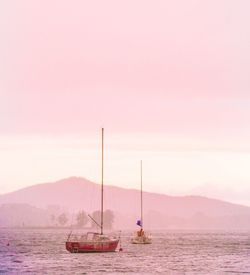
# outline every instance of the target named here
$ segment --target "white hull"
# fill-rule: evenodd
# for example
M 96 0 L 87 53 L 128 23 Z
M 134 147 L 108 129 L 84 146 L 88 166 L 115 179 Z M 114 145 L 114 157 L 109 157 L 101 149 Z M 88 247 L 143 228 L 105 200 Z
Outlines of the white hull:
M 133 244 L 151 244 L 152 242 L 152 240 L 150 239 L 143 240 L 139 239 L 141 240 L 136 239 L 132 239 L 131 242 Z
M 132 238 L 131 241 L 132 244 L 150 244 L 152 243 L 152 239 L 148 237 L 134 237 L 136 238 Z

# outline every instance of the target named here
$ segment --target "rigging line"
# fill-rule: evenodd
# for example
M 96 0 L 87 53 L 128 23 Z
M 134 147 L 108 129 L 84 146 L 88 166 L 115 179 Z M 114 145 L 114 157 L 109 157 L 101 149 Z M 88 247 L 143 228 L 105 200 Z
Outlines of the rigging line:
M 101 225 L 89 214 L 88 213 L 89 218 L 99 227 L 101 228 Z

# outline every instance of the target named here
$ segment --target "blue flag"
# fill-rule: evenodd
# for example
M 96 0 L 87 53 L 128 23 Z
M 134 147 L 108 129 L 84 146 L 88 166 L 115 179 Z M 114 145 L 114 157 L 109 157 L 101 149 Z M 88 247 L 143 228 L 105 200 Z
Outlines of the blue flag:
M 142 220 L 137 220 L 137 223 L 135 223 L 139 226 L 142 226 L 141 221 Z

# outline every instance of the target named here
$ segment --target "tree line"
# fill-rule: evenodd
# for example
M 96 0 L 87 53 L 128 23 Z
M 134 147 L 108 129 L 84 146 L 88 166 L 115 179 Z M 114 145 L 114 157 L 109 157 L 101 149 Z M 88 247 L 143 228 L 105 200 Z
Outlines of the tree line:
M 92 220 L 84 210 L 83 209 L 76 214 L 75 219 L 71 222 L 73 227 L 79 228 L 90 227 L 93 229 L 98 229 L 99 226 L 97 224 L 101 225 L 101 211 L 95 211 L 90 215 L 92 218 Z M 69 224 L 70 220 L 69 216 L 64 212 L 59 215 L 60 216 L 51 215 L 51 221 L 53 225 L 57 224 L 61 226 L 65 226 Z M 108 229 L 112 229 L 113 227 L 114 219 L 114 215 L 113 211 L 109 210 L 105 210 L 103 214 L 103 224 L 104 228 Z

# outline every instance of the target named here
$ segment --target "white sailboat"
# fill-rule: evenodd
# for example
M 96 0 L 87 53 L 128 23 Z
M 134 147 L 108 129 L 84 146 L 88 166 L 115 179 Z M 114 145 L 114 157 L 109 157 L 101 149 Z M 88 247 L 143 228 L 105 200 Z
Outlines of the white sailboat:
M 141 191 L 140 195 L 141 205 L 141 215 L 140 220 L 138 220 L 136 224 L 139 226 L 140 226 L 140 230 L 136 231 L 134 235 L 131 239 L 131 243 L 134 244 L 151 244 L 152 242 L 152 240 L 151 235 L 144 231 L 143 226 L 143 199 L 142 182 L 142 160 L 141 163 Z

